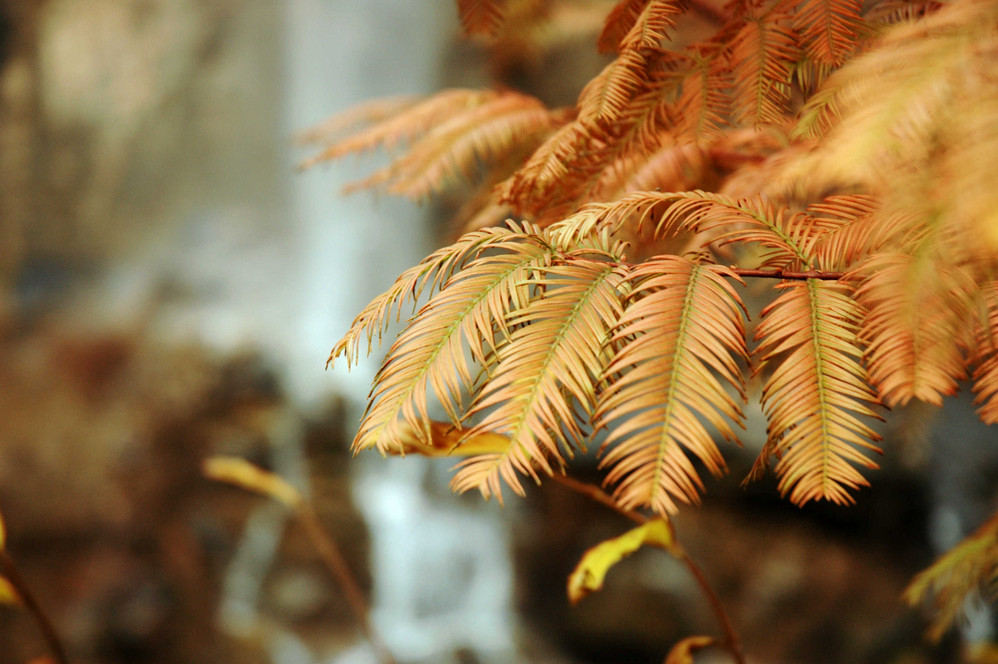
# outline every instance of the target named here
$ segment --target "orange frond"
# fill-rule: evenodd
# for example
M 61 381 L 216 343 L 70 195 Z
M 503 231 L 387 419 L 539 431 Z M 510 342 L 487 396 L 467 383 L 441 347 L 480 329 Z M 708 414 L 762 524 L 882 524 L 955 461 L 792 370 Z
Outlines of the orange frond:
M 794 27 L 801 36 L 806 54 L 820 64 L 835 67 L 841 66 L 856 51 L 863 24 L 860 14 L 863 4 L 862 0 L 804 0 L 794 15 Z
M 634 49 L 625 49 L 596 76 L 588 82 L 582 91 L 578 100 L 579 120 L 588 125 L 611 124 L 618 121 L 635 95 L 645 87 L 647 60 L 647 53 Z
M 733 93 L 732 108 L 735 121 L 752 125 L 781 123 L 787 114 L 791 90 L 792 74 L 799 56 L 796 36 L 789 27 L 790 15 L 773 11 L 758 18 L 749 19 L 733 39 L 730 49 L 729 60 L 733 81 Z
M 675 17 L 682 13 L 682 7 L 679 0 L 652 0 L 647 3 L 638 16 L 633 25 L 620 42 L 620 49 L 652 50 L 661 47 L 669 30 L 675 28 Z
M 507 232 L 504 241 L 491 244 L 488 257 L 476 256 L 453 275 L 412 319 L 393 344 L 376 375 L 366 411 L 353 444 L 355 450 L 376 447 L 384 453 L 401 445 L 404 425 L 417 432 L 428 432 L 427 397 L 430 390 L 435 394 L 452 422 L 459 423 L 463 417 L 463 395 L 475 385 L 468 358 L 482 365 L 488 364 L 486 358 L 509 332 L 505 322 L 507 312 L 525 306 L 530 293 L 525 283 L 533 272 L 551 261 L 554 250 L 543 238 L 527 230 Z
M 720 58 L 713 56 L 705 56 L 698 50 L 694 50 L 690 56 L 690 69 L 683 80 L 681 93 L 675 105 L 674 112 L 676 118 L 674 128 L 676 135 L 701 145 L 709 144 L 721 136 L 721 130 L 728 112 L 729 99 L 725 91 L 728 86 L 728 74 L 720 67 Z
M 764 386 L 761 399 L 768 421 L 766 446 L 757 464 L 765 464 L 771 454 L 779 459 L 775 468 L 781 492 L 797 505 L 821 498 L 841 505 L 854 502 L 848 490 L 869 484 L 854 466 L 873 468 L 878 467 L 862 450 L 881 451 L 870 442 L 879 438 L 859 417 L 876 417 L 870 406 L 879 402 L 868 385 L 857 334 L 861 308 L 852 300 L 850 289 L 844 284 L 810 279 L 802 282 L 785 282 L 778 285 L 786 292 L 764 309 L 755 337 L 761 342 L 755 353 L 762 359 L 761 370 L 772 364 L 776 364 Z
M 477 395 L 468 415 L 483 414 L 482 420 L 467 431 L 468 438 L 487 432 L 509 437 L 509 448 L 502 453 L 469 459 L 460 465 L 451 485 L 457 492 L 478 489 L 484 497 L 496 496 L 501 502 L 503 481 L 517 494 L 524 494 L 518 475 L 527 475 L 537 480 L 537 469 L 550 474 L 553 465 L 564 465 L 563 451 L 570 455 L 584 440 L 579 420 L 588 421 L 595 402 L 595 385 L 607 361 L 609 331 L 620 318 L 624 268 L 614 263 L 570 255 L 556 263 L 539 269 L 534 282 L 544 293 L 507 317 L 506 323 L 514 329 L 507 344 L 498 349 L 498 362 L 490 370 L 489 380 Z
M 743 322 L 745 309 L 728 279 L 739 280 L 727 267 L 700 264 L 675 256 L 662 256 L 638 265 L 629 276 L 634 289 L 611 341 L 618 350 L 605 372 L 606 386 L 599 397 L 594 417 L 594 428 L 608 430 L 601 467 L 611 467 L 605 482 L 617 485 L 613 495 L 625 510 L 646 506 L 660 514 L 676 512 L 677 502 L 696 503 L 703 485 L 691 459 L 698 459 L 715 475 L 723 472 L 725 465 L 709 427 L 731 441 L 735 437 L 728 420 L 740 424 L 743 416 L 728 388 L 745 397 L 740 361 L 747 359 Z
M 380 339 L 391 320 L 394 309 L 396 319 L 401 318 L 402 306 L 407 302 L 415 303 L 429 286 L 428 294 L 432 295 L 436 291 L 456 273 L 488 247 L 508 241 L 519 229 L 514 225 L 511 229 L 503 228 L 484 229 L 466 234 L 453 244 L 439 249 L 415 266 L 405 271 L 386 292 L 371 301 L 355 319 L 347 333 L 336 343 L 327 361 L 327 367 L 332 367 L 337 357 L 345 355 L 349 367 L 357 361 L 362 342 L 366 337 L 367 353 L 370 354 L 374 338 Z
M 854 275 L 863 278 L 857 290 L 857 300 L 868 312 L 862 326 L 861 336 L 867 344 L 867 361 L 871 380 L 888 406 L 904 405 L 913 398 L 940 406 L 944 396 L 954 394 L 965 375 L 965 365 L 959 345 L 975 288 L 967 274 L 924 256 L 885 252 L 870 257 L 857 268 Z
M 975 402 L 978 406 L 978 414 L 983 422 L 990 425 L 998 422 L 998 282 L 992 281 L 981 287 L 983 320 L 979 321 L 975 335 L 976 345 L 973 355 L 975 367 L 973 373 L 973 390 L 976 395 Z
M 376 124 L 332 144 L 316 155 L 301 162 L 300 168 L 308 168 L 323 162 L 338 159 L 350 154 L 359 153 L 379 148 L 391 150 L 399 145 L 425 133 L 441 123 L 495 99 L 500 93 L 490 90 L 451 89 L 442 91 L 413 104 L 407 104 L 403 101 L 373 102 L 376 112 L 370 114 L 370 119 L 377 119 Z M 364 111 L 346 111 L 346 116 L 335 116 L 326 122 L 329 126 L 336 127 L 356 124 L 357 114 L 363 117 Z M 382 113 L 384 105 L 395 111 Z M 317 129 L 314 133 L 319 134 L 322 129 Z
M 459 17 L 464 33 L 469 36 L 478 35 L 496 36 L 503 22 L 504 6 L 507 0 L 457 0 L 457 5 Z
M 364 180 L 348 185 L 347 190 L 382 186 L 390 193 L 420 200 L 459 177 L 469 179 L 480 166 L 503 158 L 511 152 L 532 149 L 554 126 L 554 116 L 536 98 L 505 91 L 487 102 L 439 124 L 414 143 L 406 154 Z
M 597 46 L 600 53 L 607 53 L 619 50 L 622 42 L 637 22 L 649 0 L 620 0 L 608 14 L 605 20 L 603 28 L 597 42 Z

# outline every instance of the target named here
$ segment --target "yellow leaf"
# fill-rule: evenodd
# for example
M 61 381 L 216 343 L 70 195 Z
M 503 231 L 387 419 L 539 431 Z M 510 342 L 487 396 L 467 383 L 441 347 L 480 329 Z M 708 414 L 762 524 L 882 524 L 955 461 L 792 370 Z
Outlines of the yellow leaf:
M 424 442 L 421 436 L 408 425 L 403 424 L 400 428 L 398 447 L 390 447 L 386 452 L 391 455 L 418 454 L 430 457 L 457 456 L 468 456 L 491 453 L 501 453 L 506 451 L 510 444 L 509 437 L 500 434 L 485 432 L 463 438 L 466 431 L 448 422 L 430 420 L 428 424 L 428 442 Z
M 292 486 L 275 474 L 264 470 L 241 458 L 222 456 L 217 456 L 206 459 L 202 468 L 206 477 L 238 486 L 275 499 L 294 509 L 300 507 L 303 501 L 301 494 Z
M 713 645 L 715 641 L 713 637 L 705 636 L 692 636 L 684 639 L 677 643 L 668 654 L 664 664 L 693 664 L 693 652 L 700 649 Z
M 653 519 L 617 537 L 605 541 L 587 550 L 569 578 L 567 587 L 569 599 L 574 605 L 589 594 L 602 588 L 603 581 L 610 568 L 626 556 L 631 554 L 645 544 L 656 546 L 676 555 L 678 551 L 671 524 L 665 519 Z
M 4 577 L 0 576 L 0 605 L 10 605 L 21 604 L 20 596 L 10 582 Z

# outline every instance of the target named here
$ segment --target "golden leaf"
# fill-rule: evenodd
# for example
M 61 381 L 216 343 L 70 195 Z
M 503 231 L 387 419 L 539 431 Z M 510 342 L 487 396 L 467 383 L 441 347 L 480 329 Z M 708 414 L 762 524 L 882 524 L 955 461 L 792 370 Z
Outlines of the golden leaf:
M 674 645 L 665 660 L 664 664 L 693 664 L 694 660 L 693 653 L 698 650 L 715 644 L 715 638 L 708 636 L 691 636 L 683 639 Z
M 304 498 L 297 489 L 275 474 L 262 469 L 242 458 L 223 456 L 214 456 L 205 460 L 202 467 L 204 475 L 210 479 L 231 484 L 277 500 L 292 509 L 300 508 Z
M 21 600 L 20 596 L 12 584 L 7 579 L 0 575 L 0 605 L 16 605 L 21 604 Z
M 601 589 L 606 575 L 612 567 L 625 557 L 630 555 L 646 544 L 658 547 L 670 552 L 675 551 L 676 544 L 671 523 L 663 518 L 655 518 L 615 538 L 609 539 L 587 550 L 569 577 L 567 587 L 568 597 L 574 605 L 590 594 Z

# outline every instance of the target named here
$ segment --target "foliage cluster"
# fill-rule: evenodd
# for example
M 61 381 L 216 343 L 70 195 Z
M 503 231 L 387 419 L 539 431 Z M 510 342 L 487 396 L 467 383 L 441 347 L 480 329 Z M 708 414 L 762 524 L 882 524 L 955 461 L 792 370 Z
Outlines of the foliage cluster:
M 969 379 L 984 422 L 998 422 L 998 158 L 998 1 L 984 0 L 731 0 L 720 10 L 696 0 L 620 0 L 608 11 L 596 47 L 613 56 L 568 108 L 548 109 L 536 98 L 511 90 L 447 90 L 426 98 L 370 102 L 315 129 L 307 138 L 324 144 L 308 165 L 380 147 L 396 155 L 388 165 L 357 184 L 420 200 L 465 181 L 479 188 L 459 216 L 465 233 L 409 270 L 359 315 L 330 356 L 354 363 L 410 304 L 415 308 L 379 368 L 353 448 L 462 457 L 451 486 L 501 498 L 504 486 L 522 495 L 523 480 L 565 475 L 573 455 L 599 439 L 600 463 L 615 506 L 665 519 L 683 504 L 697 504 L 704 485 L 699 470 L 721 475 L 727 466 L 718 439 L 736 441 L 746 399 L 757 394 L 767 419 L 767 438 L 751 476 L 774 470 L 781 492 L 798 506 L 817 499 L 848 505 L 880 452 L 873 426 L 881 410 L 917 400 L 938 404 Z M 998 558 L 992 545 L 965 549 L 910 590 L 915 601 L 934 588 L 945 598 L 937 633 L 952 621 L 960 599 L 980 582 L 994 583 Z M 506 44 L 551 13 L 553 3 L 536 0 L 458 0 L 464 31 Z M 768 283 L 758 321 L 749 322 L 743 287 L 748 279 Z M 692 14 L 711 18 L 714 34 L 691 44 L 677 39 Z M 443 422 L 430 419 L 433 402 L 447 415 Z

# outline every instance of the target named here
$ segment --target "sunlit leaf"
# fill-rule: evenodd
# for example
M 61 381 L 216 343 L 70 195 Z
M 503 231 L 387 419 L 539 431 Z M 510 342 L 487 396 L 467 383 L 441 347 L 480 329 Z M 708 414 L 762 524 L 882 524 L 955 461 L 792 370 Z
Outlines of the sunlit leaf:
M 645 545 L 655 546 L 672 552 L 676 545 L 673 529 L 669 521 L 662 518 L 655 518 L 617 537 L 605 541 L 587 550 L 569 577 L 567 589 L 569 598 L 573 603 L 577 603 L 590 594 L 601 589 L 606 575 L 613 566 Z

